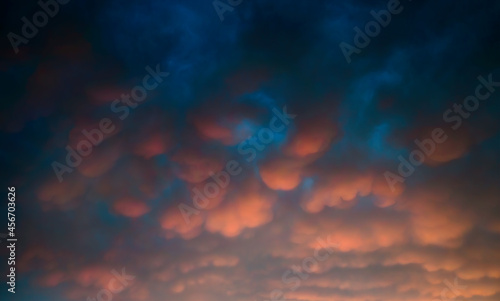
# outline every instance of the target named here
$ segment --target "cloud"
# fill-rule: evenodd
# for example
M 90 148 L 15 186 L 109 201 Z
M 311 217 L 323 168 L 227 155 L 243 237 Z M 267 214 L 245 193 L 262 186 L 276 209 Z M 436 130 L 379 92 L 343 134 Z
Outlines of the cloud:
M 54 207 L 67 207 L 73 205 L 75 201 L 85 193 L 86 189 L 86 183 L 82 177 L 77 175 L 73 175 L 73 176 L 65 181 L 59 182 L 54 176 L 54 179 L 48 181 L 40 186 L 37 192 L 38 197 L 47 208 Z
M 204 215 L 199 215 L 201 214 L 191 216 L 188 222 L 185 220 L 178 208 L 173 207 L 167 210 L 163 215 L 160 220 L 161 225 L 163 229 L 167 230 L 167 238 L 172 238 L 176 233 L 185 239 L 191 239 L 197 236 L 201 233 L 202 228 L 201 227 L 204 222 Z
M 270 222 L 273 217 L 272 208 L 275 198 L 272 194 L 264 191 L 256 182 L 246 184 L 240 189 L 237 195 L 230 197 L 230 202 L 211 211 L 207 216 L 205 227 L 209 232 L 218 232 L 228 237 L 233 237 L 238 235 L 246 228 L 254 228 Z
M 16 275 L 18 300 L 87 300 L 108 286 L 112 269 L 125 268 L 136 276 L 135 284 L 114 295 L 112 300 L 149 301 L 172 299 L 181 301 L 272 300 L 270 293 L 282 290 L 285 299 L 299 301 L 436 301 L 445 290 L 448 300 L 456 293 L 448 286 L 456 280 L 463 288 L 456 294 L 465 301 L 496 301 L 500 299 L 499 210 L 500 133 L 498 87 L 456 131 L 443 118 L 443 112 L 475 91 L 478 75 L 488 75 L 498 64 L 498 36 L 500 4 L 494 1 L 402 1 L 405 11 L 392 17 L 390 22 L 348 65 L 338 46 L 340 42 L 353 42 L 356 27 L 363 28 L 387 4 L 370 1 L 244 1 L 226 13 L 222 24 L 210 1 L 110 1 L 95 3 L 79 1 L 63 8 L 17 56 L 6 48 L 0 67 L 3 92 L 0 160 L 4 163 L 7 187 L 15 185 L 20 243 L 16 249 Z M 414 139 L 427 139 L 437 126 L 449 136 L 406 181 L 391 189 L 384 176 L 384 170 L 394 170 L 400 154 L 416 149 Z M 75 148 L 104 117 L 112 120 L 116 128 L 59 183 L 49 163 L 65 161 L 65 145 Z M 171 74 L 122 121 L 111 106 L 113 101 L 142 83 L 148 65 Z M 298 115 L 250 160 L 237 145 L 270 125 L 275 107 Z M 200 210 L 192 202 L 208 183 L 217 183 L 212 174 L 224 171 L 229 160 L 236 160 L 242 169 Z M 319 238 L 334 249 L 327 259 L 313 264 L 306 278 L 304 264 L 321 244 Z M 6 31 L 21 32 L 18 18 L 1 18 Z M 9 16 L 26 16 L 26 4 L 11 2 Z M 193 213 L 187 221 L 178 207 L 188 205 Z
M 354 173 L 349 171 L 345 171 L 326 177 L 321 182 L 314 185 L 311 191 L 306 194 L 303 198 L 302 205 L 305 210 L 312 213 L 320 212 L 325 206 L 330 207 L 340 207 L 340 208 L 353 205 L 357 198 L 369 195 L 371 193 L 373 177 L 369 174 Z
M 296 157 L 304 157 L 317 154 L 326 150 L 329 148 L 330 144 L 338 134 L 338 128 L 330 121 L 320 117 L 312 119 L 302 119 L 300 123 L 297 126 L 296 132 L 292 135 L 287 143 L 284 147 L 284 153 Z
M 453 204 L 453 200 L 451 194 L 445 190 L 431 188 L 426 191 L 414 192 L 411 197 L 410 201 L 406 202 L 404 206 L 412 213 L 411 218 L 413 235 L 418 242 L 422 244 L 428 244 L 451 247 L 458 247 L 462 242 L 465 234 L 470 231 L 473 225 L 473 220 L 470 214 L 469 214 Z
M 403 218 L 380 209 L 371 212 L 365 211 L 354 211 L 349 209 L 345 209 L 334 214 L 321 214 L 313 218 L 309 217 L 306 219 L 300 220 L 294 225 L 291 238 L 293 242 L 310 245 L 312 249 L 317 246 L 316 237 L 329 237 L 329 240 L 338 244 L 335 248 L 342 252 L 348 252 L 352 251 L 361 252 L 367 252 L 403 244 L 408 241 L 408 227 Z
M 302 179 L 302 167 L 303 163 L 288 159 L 283 159 L 272 159 L 262 164 L 259 169 L 259 172 L 263 182 L 270 188 L 274 190 L 291 190 L 297 187 L 301 183 Z
M 117 213 L 124 216 L 128 217 L 135 218 L 139 217 L 149 212 L 151 208 L 147 204 L 135 198 L 130 197 L 126 197 L 116 200 L 113 204 L 113 210 Z
M 178 164 L 177 174 L 179 178 L 191 183 L 199 183 L 209 178 L 211 173 L 215 173 L 219 171 L 223 168 L 223 162 L 220 156 L 213 153 L 205 155 L 199 150 L 191 149 L 186 149 L 179 151 L 172 155 L 172 160 Z

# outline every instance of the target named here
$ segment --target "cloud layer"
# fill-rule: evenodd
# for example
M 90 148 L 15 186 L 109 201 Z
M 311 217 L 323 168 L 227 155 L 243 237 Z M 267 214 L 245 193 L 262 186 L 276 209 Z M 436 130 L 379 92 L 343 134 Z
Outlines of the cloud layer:
M 500 159 L 500 103 L 498 39 L 500 4 L 484 1 L 400 1 L 404 9 L 348 63 L 339 47 L 341 41 L 354 45 L 357 27 L 362 28 L 392 1 L 244 1 L 234 7 L 227 5 L 222 22 L 211 1 L 73 1 L 65 6 L 16 56 L 10 47 L 2 48 L 1 73 L 3 97 L 0 126 L 3 145 L 0 157 L 5 167 L 4 187 L 16 186 L 17 200 L 17 288 L 15 300 L 86 300 L 121 283 L 124 288 L 113 293 L 113 299 L 126 301 L 195 300 L 396 301 L 463 300 L 494 301 L 500 299 Z M 391 188 L 386 179 L 387 170 L 400 177 L 400 170 L 408 170 L 413 151 L 420 149 L 414 140 L 427 141 L 437 127 L 448 137 L 418 164 L 413 164 L 411 175 L 395 181 Z M 489 73 L 495 82 L 486 88 L 492 94 L 467 115 L 454 110 L 454 104 L 462 104 Z M 38 6 L 10 4 L 8 16 L 3 12 L 2 31 L 21 33 L 21 16 L 31 16 Z M 157 78 L 150 70 L 170 72 L 142 101 L 134 101 L 134 92 Z M 124 270 L 135 278 L 124 286 L 112 271 Z M 96 131 L 106 118 L 114 130 L 99 136 Z M 101 140 L 84 155 L 78 153 L 85 141 Z M 62 181 L 55 175 L 54 162 L 60 163 Z M 0 292 L 1 299 L 13 297 L 5 289 Z

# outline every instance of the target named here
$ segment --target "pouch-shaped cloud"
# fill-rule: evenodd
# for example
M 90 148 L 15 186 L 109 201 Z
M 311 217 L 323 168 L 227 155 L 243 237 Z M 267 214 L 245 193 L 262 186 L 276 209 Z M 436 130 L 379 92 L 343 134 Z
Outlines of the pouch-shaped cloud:
M 403 193 L 405 188 L 404 183 L 395 183 L 393 187 L 389 186 L 384 176 L 380 175 L 374 177 L 372 185 L 372 192 L 377 198 L 375 204 L 380 207 L 387 207 L 392 205 L 396 203 L 399 196 Z
M 131 124 L 135 122 L 140 122 L 142 126 L 138 127 L 134 126 L 127 129 L 127 133 L 130 133 L 127 138 L 127 143 L 132 150 L 133 153 L 144 158 L 149 159 L 155 156 L 167 153 L 174 144 L 172 125 L 170 123 L 169 114 L 162 113 L 160 109 L 154 106 L 152 107 L 146 107 L 138 112 L 132 117 Z
M 347 171 L 341 171 L 334 175 L 326 176 L 328 179 L 323 180 L 312 187 L 311 191 L 307 192 L 303 198 L 301 205 L 307 212 L 314 213 L 320 212 L 325 207 L 337 207 L 341 208 L 353 205 L 352 201 L 354 201 L 358 197 L 366 196 L 370 194 L 372 190 L 373 177 L 368 173 L 364 174 L 352 172 L 345 170 Z
M 288 141 L 283 150 L 285 154 L 297 157 L 304 157 L 322 152 L 329 148 L 330 144 L 337 135 L 338 133 L 338 127 L 326 118 L 318 117 L 319 118 L 303 119 L 297 124 L 297 128 Z
M 265 184 L 270 188 L 274 190 L 291 190 L 297 187 L 300 183 L 302 179 L 302 166 L 305 164 L 296 160 L 281 158 L 276 159 L 271 159 L 263 163 L 259 168 L 259 172 L 262 179 Z
M 465 301 L 500 301 L 499 208 L 500 132 L 499 113 L 500 74 L 487 75 L 498 61 L 499 1 L 458 1 L 451 10 L 448 1 L 400 1 L 405 11 L 399 15 L 391 14 L 393 25 L 385 26 L 387 3 L 371 1 L 265 1 L 180 1 L 146 0 L 142 1 L 79 1 L 60 8 L 59 14 L 28 43 L 20 45 L 21 53 L 0 50 L 6 59 L 0 61 L 4 102 L 0 114 L 5 122 L 0 160 L 4 163 L 9 186 L 16 186 L 16 224 L 21 243 L 16 246 L 16 293 L 19 300 L 63 300 L 112 299 L 100 292 L 122 267 L 135 276 L 134 284 L 111 296 L 114 301 L 217 301 L 221 300 L 368 301 L 434 301 L 453 297 L 454 279 L 465 288 L 456 294 Z M 424 164 L 391 189 L 384 176 L 384 171 L 400 172 L 398 154 L 419 148 L 414 141 L 432 138 L 432 130 L 441 126 L 448 138 L 427 156 Z M 65 163 L 66 144 L 76 150 L 81 142 L 90 138 L 82 132 L 98 129 L 101 118 L 109 118 L 115 127 L 59 184 L 50 161 Z M 481 93 L 480 107 L 455 130 L 443 118 L 443 110 L 473 92 Z M 11 1 L 13 18 L 2 18 L 8 30 L 20 35 L 24 30 L 17 16 L 33 16 L 23 1 Z M 344 42 L 357 47 L 375 28 L 378 23 L 382 32 L 358 53 L 349 54 L 352 62 L 348 64 L 338 43 Z M 110 104 L 124 94 L 141 94 L 140 85 L 152 87 L 143 101 L 131 101 L 117 114 Z M 243 171 L 227 180 L 228 162 L 235 159 Z M 334 250 L 318 250 L 326 259 L 320 262 L 315 251 L 321 246 L 320 239 Z M 222 23 L 214 4 L 227 8 Z M 208 199 L 207 207 L 196 207 L 193 199 Z M 77 29 L 60 36 L 56 29 L 73 27 Z M 0 300 L 9 300 L 10 292 L 2 290 Z M 0 254 L 8 255 L 8 248 L 0 248 Z M 83 31 L 87 43 L 77 35 Z
M 203 210 L 210 210 L 219 206 L 225 198 L 228 190 L 231 184 L 230 180 L 226 187 L 223 187 L 223 185 L 219 185 L 214 178 L 211 177 L 205 181 L 200 183 L 189 184 L 188 186 L 190 198 L 189 200 L 186 200 L 188 204 L 193 204 L 196 202 L 203 204 Z M 217 193 L 212 192 L 213 184 L 218 186 Z M 216 177 L 216 175 L 213 176 Z
M 178 235 L 185 239 L 191 239 L 197 236 L 201 233 L 205 217 L 203 213 L 192 215 L 190 216 L 189 220 L 185 220 L 180 210 L 176 207 L 173 207 L 166 210 L 164 214 L 160 218 L 160 223 L 163 229 L 167 230 L 166 238 L 172 238 Z
M 455 131 L 450 128 L 442 128 L 443 134 L 442 139 L 445 139 L 444 142 L 440 143 L 433 140 L 432 135 L 436 128 L 424 127 L 425 128 L 419 129 L 417 133 L 413 132 L 410 135 L 417 138 L 420 142 L 428 150 L 423 150 L 426 157 L 424 163 L 430 166 L 437 166 L 463 157 L 467 152 L 473 141 L 468 137 L 469 133 L 462 129 Z M 420 149 L 413 143 L 414 149 Z
M 218 123 L 214 116 L 201 116 L 195 118 L 194 123 L 195 126 L 201 135 L 202 137 L 206 137 L 208 139 L 218 140 L 227 145 L 230 145 L 235 143 L 233 135 L 231 128 L 222 125 Z
M 414 191 L 409 199 L 405 201 L 403 207 L 411 212 L 412 233 L 417 242 L 424 245 L 434 245 L 448 247 L 457 247 L 461 245 L 464 235 L 470 230 L 473 225 L 473 220 L 472 216 L 464 211 L 454 203 L 450 192 L 443 189 L 429 188 L 426 190 Z
M 75 281 L 79 284 L 85 287 L 92 286 L 102 288 L 106 288 L 110 279 L 114 276 L 110 273 L 111 269 L 103 266 L 94 265 L 94 266 L 83 267 L 83 268 L 75 272 Z
M 117 200 L 113 203 L 113 211 L 119 214 L 127 217 L 136 218 L 141 216 L 149 212 L 151 208 L 147 204 L 140 200 L 136 198 L 130 197 L 125 197 Z
M 212 153 L 208 154 L 204 154 L 201 150 L 197 150 L 190 148 L 192 149 L 183 149 L 176 152 L 171 159 L 178 164 L 178 169 L 175 171 L 178 177 L 190 183 L 199 183 L 209 178 L 211 173 L 215 173 L 219 171 L 223 168 L 223 161 L 220 155 L 216 155 Z
M 204 140 L 214 140 L 219 141 L 225 145 L 235 145 L 246 139 L 252 135 L 251 121 L 257 117 L 257 108 L 244 104 L 236 104 L 229 107 L 221 107 L 216 105 L 221 99 L 216 100 L 211 100 L 200 109 L 193 112 L 190 116 L 191 123 L 194 125 L 200 137 Z
M 228 202 L 211 211 L 207 216 L 205 227 L 209 232 L 219 232 L 225 236 L 232 237 L 239 235 L 245 228 L 254 228 L 270 222 L 273 217 L 272 207 L 275 201 L 275 196 L 261 188 L 257 182 L 252 182 L 244 185 L 238 192 L 238 193 L 228 197 Z

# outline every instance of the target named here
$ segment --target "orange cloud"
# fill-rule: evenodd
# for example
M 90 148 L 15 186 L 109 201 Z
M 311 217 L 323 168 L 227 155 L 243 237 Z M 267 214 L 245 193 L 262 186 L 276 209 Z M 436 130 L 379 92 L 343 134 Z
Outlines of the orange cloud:
M 384 176 L 379 176 L 374 178 L 372 186 L 372 194 L 378 197 L 375 203 L 376 205 L 383 208 L 395 204 L 399 196 L 403 193 L 405 188 L 404 184 L 399 182 L 394 185 L 394 190 L 388 185 L 386 180 Z
M 404 207 L 412 213 L 411 219 L 413 235 L 417 242 L 426 245 L 428 244 L 451 247 L 458 247 L 462 242 L 463 236 L 471 229 L 473 222 L 471 216 L 454 205 L 449 192 L 430 188 L 425 191 L 414 192 L 409 200 L 405 203 Z
M 203 210 L 210 210 L 219 206 L 225 198 L 227 191 L 227 187 L 223 187 L 216 183 L 214 179 L 210 178 L 203 182 L 189 185 L 190 194 L 191 198 L 188 203 L 192 206 L 197 202 L 202 206 L 203 206 Z M 217 185 L 218 189 L 218 193 L 213 192 L 210 187 L 214 187 L 213 184 Z M 230 179 L 228 185 L 230 185 Z
M 340 208 L 351 205 L 350 202 L 354 201 L 357 197 L 370 195 L 372 188 L 373 177 L 369 173 L 365 174 L 357 174 L 350 172 L 339 172 L 338 174 L 331 176 L 328 180 L 313 187 L 311 192 L 306 194 L 302 202 L 302 206 L 307 212 L 314 213 L 320 212 L 325 206 L 330 207 L 340 207 Z
M 186 221 L 182 215 L 181 211 L 176 206 L 167 210 L 163 215 L 160 220 L 161 225 L 163 229 L 167 230 L 167 238 L 171 238 L 178 235 L 185 239 L 191 239 L 197 236 L 201 233 L 202 228 L 201 227 L 204 222 L 204 217 L 203 213 L 192 215 L 190 216 L 189 221 Z
M 209 178 L 211 173 L 215 173 L 219 171 L 224 167 L 221 159 L 214 155 L 204 155 L 199 151 L 192 149 L 184 149 L 186 150 L 179 151 L 171 157 L 173 161 L 179 164 L 179 168 L 175 171 L 179 178 L 191 183 L 199 183 Z
M 126 197 L 118 200 L 113 203 L 113 208 L 114 212 L 127 217 L 136 218 L 142 216 L 150 211 L 150 207 L 143 202 L 135 198 L 130 197 Z
M 256 117 L 256 110 L 250 107 L 241 106 L 221 107 L 215 108 L 212 101 L 201 109 L 191 114 L 189 118 L 199 134 L 200 138 L 204 140 L 214 140 L 219 141 L 225 145 L 235 145 L 249 137 L 252 133 L 252 128 L 246 121 L 250 122 L 252 120 Z
M 206 114 L 201 115 L 196 117 L 193 122 L 197 130 L 198 130 L 202 137 L 214 140 L 218 140 L 227 145 L 231 145 L 236 143 L 231 129 L 218 123 L 215 116 L 211 116 Z
M 208 231 L 213 232 L 219 232 L 225 236 L 232 237 L 239 235 L 245 228 L 254 228 L 267 223 L 273 219 L 272 206 L 275 200 L 273 196 L 263 192 L 261 188 L 255 182 L 238 191 L 237 195 L 230 199 L 228 203 L 213 210 L 207 216 L 207 220 L 205 226 Z
M 76 283 L 85 287 L 94 286 L 101 288 L 106 288 L 110 280 L 113 276 L 111 273 L 111 269 L 108 270 L 107 268 L 100 266 L 88 266 L 90 267 L 85 267 L 75 273 L 75 279 Z
M 454 131 L 451 129 L 443 129 L 444 133 L 443 137 L 447 137 L 445 141 L 441 143 L 435 143 L 435 150 L 426 155 L 425 164 L 431 166 L 435 166 L 443 164 L 460 158 L 466 154 L 472 142 L 469 138 L 467 133 L 460 131 Z M 435 128 L 426 127 L 417 131 L 420 131 L 414 136 L 420 137 L 419 141 L 432 140 L 433 138 L 432 134 Z M 419 149 L 414 143 L 415 149 Z
M 333 139 L 339 133 L 337 128 L 330 120 L 319 118 L 317 119 L 313 119 L 303 120 L 297 125 L 297 129 L 284 147 L 284 152 L 285 154 L 297 157 L 304 157 L 325 151 L 330 145 Z
M 346 209 L 333 216 L 330 214 L 323 214 L 317 215 L 313 218 L 309 218 L 298 221 L 294 226 L 291 238 L 293 242 L 308 245 L 312 249 L 318 246 L 317 239 L 322 238 L 329 237 L 329 241 L 338 245 L 335 248 L 342 252 L 348 252 L 352 251 L 361 252 L 370 252 L 381 248 L 385 248 L 404 243 L 408 240 L 407 233 L 407 226 L 403 220 L 399 218 L 384 212 L 383 209 L 374 210 L 370 215 L 368 211 L 362 212 L 353 211 L 350 209 Z
M 435 272 L 440 270 L 455 271 L 464 265 L 465 261 L 464 258 L 447 250 L 431 252 L 428 250 L 416 247 L 412 247 L 411 249 L 399 252 L 391 256 L 386 260 L 385 264 L 390 265 L 402 264 L 400 265 L 419 264 L 426 270 L 430 272 Z
M 274 190 L 291 190 L 297 187 L 300 183 L 302 179 L 301 174 L 301 163 L 296 161 L 279 159 L 270 160 L 259 167 L 259 172 L 261 177 L 264 183 L 270 188 Z

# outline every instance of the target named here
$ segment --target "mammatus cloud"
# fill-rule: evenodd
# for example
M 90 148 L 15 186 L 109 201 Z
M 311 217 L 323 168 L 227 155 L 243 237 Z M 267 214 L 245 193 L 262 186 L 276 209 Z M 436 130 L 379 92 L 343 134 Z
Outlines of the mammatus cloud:
M 408 1 L 377 3 L 361 0 L 345 3 L 334 1 L 217 1 L 218 11 L 212 1 L 73 1 L 65 6 L 25 44 L 0 50 L 4 58 L 0 63 L 3 97 L 0 126 L 3 144 L 0 154 L 9 186 L 16 186 L 16 229 L 20 242 L 16 251 L 17 300 L 215 301 L 225 300 L 366 301 L 426 301 L 433 300 L 496 301 L 500 299 L 499 150 L 498 37 L 500 3 L 484 1 Z M 22 31 L 23 16 L 31 17 L 41 6 L 13 3 L 2 21 L 7 33 Z M 341 45 L 342 41 L 360 50 L 350 54 L 348 64 Z M 2 289 L 0 299 L 10 300 L 12 295 Z M 362 43 L 364 33 L 371 41 Z M 392 172 L 389 185 L 386 172 Z

